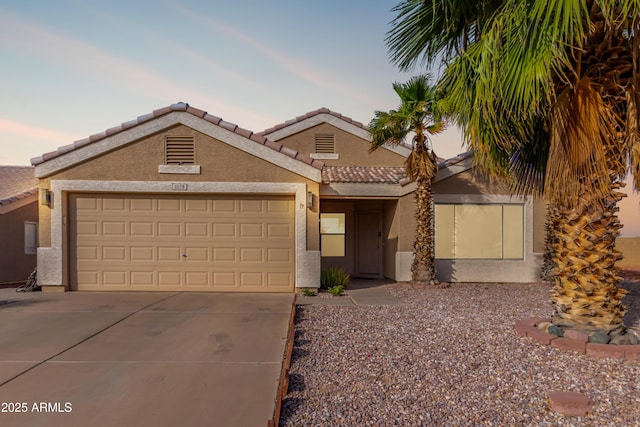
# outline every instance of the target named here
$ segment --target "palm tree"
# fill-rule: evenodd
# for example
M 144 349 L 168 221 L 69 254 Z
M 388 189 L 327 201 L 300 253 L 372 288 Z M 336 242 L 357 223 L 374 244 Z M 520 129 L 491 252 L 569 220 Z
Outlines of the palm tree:
M 552 295 L 553 321 L 557 326 L 582 330 L 590 334 L 600 332 L 621 336 L 626 332 L 622 320 L 626 310 L 621 302 L 626 291 L 617 287 L 621 280 L 615 265 L 621 254 L 614 249 L 620 226 L 616 213 L 624 174 L 633 172 L 635 189 L 640 189 L 640 139 L 638 110 L 640 74 L 640 2 L 636 0 L 511 0 L 476 2 L 457 0 L 406 0 L 393 9 L 398 13 L 387 39 L 392 60 L 405 70 L 420 61 L 442 58 L 446 66 L 437 86 L 443 93 L 447 112 L 462 128 L 479 164 L 496 174 L 518 179 L 522 188 L 539 183 L 554 212 L 549 228 L 555 235 L 548 238 L 554 287 Z
M 400 104 L 397 109 L 388 112 L 376 111 L 369 125 L 369 131 L 372 137 L 370 151 L 374 151 L 385 144 L 401 144 L 412 134 L 412 150 L 405 163 L 406 174 L 409 179 L 416 182 L 415 201 L 416 234 L 413 247 L 412 282 L 437 284 L 434 256 L 434 238 L 433 223 L 434 217 L 432 183 L 438 169 L 437 158 L 430 145 L 428 135 L 440 132 L 445 128 L 444 122 L 440 120 L 437 108 L 436 90 L 429 83 L 429 75 L 419 75 L 404 83 L 394 83 L 393 88 L 400 98 Z

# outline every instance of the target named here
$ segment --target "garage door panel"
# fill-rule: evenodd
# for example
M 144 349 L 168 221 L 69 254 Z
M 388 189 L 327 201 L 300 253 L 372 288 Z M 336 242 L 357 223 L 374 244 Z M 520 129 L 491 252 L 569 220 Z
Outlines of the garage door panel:
M 178 222 L 158 222 L 157 225 L 158 233 L 156 234 L 160 237 L 179 237 L 181 234 L 181 224 Z
M 102 283 L 106 286 L 127 286 L 128 284 L 127 277 L 128 275 L 126 271 L 102 271 Z
M 237 228 L 235 223 L 214 223 L 213 226 L 213 237 L 219 238 L 230 237 L 236 237 L 236 228 Z
M 99 260 L 98 254 L 99 252 L 99 248 L 95 246 L 79 246 L 76 251 L 76 258 L 83 260 Z
M 106 198 L 102 199 L 102 210 L 107 211 L 119 211 L 121 212 L 125 210 L 126 206 L 126 202 L 124 198 L 118 197 L 112 198 Z
M 240 248 L 240 261 L 243 263 L 254 263 L 258 262 L 261 263 L 264 261 L 263 248 Z
M 164 212 L 179 213 L 181 210 L 181 200 L 172 198 L 162 198 L 157 200 L 157 212 Z
M 154 273 L 153 271 L 132 271 L 130 274 L 130 285 L 135 286 L 153 286 L 155 282 Z
M 213 248 L 213 262 L 232 263 L 237 261 L 236 248 Z
M 199 262 L 197 261 L 205 262 L 210 262 L 209 256 L 210 248 L 187 247 L 185 251 L 187 258 L 184 262 Z
M 209 285 L 210 281 L 209 272 L 205 271 L 198 272 L 185 272 L 185 282 L 186 286 L 190 287 L 195 286 L 205 287 Z
M 263 224 L 247 223 L 240 223 L 240 238 L 249 238 L 251 239 L 256 238 L 263 238 Z
M 239 213 L 262 213 L 264 209 L 262 200 L 240 200 L 239 209 Z
M 130 199 L 130 211 L 135 214 L 135 213 L 140 212 L 147 213 L 153 211 L 154 205 L 154 200 L 150 198 L 138 198 L 136 199 Z
M 137 221 L 133 222 L 133 221 L 129 223 L 130 235 L 132 237 L 150 237 L 154 235 L 154 223 L 150 221 L 140 222 Z
M 267 259 L 270 263 L 275 262 L 290 263 L 293 261 L 293 257 L 292 250 L 288 248 L 268 248 L 267 251 Z
M 123 261 L 127 260 L 126 251 L 127 253 L 127 248 L 124 246 L 102 246 L 102 261 Z
M 178 262 L 181 261 L 181 247 L 177 246 L 171 247 L 158 247 L 157 250 L 158 255 L 157 259 L 161 262 L 170 261 L 174 261 Z
M 77 233 L 78 235 L 95 237 L 99 236 L 98 230 L 100 225 L 94 221 L 82 221 L 77 223 Z
M 278 197 L 171 195 L 151 196 L 147 195 L 73 194 L 69 197 L 72 288 L 84 290 L 185 290 L 266 292 L 271 291 L 287 292 L 293 290 L 295 253 L 294 240 L 294 206 L 292 197 Z

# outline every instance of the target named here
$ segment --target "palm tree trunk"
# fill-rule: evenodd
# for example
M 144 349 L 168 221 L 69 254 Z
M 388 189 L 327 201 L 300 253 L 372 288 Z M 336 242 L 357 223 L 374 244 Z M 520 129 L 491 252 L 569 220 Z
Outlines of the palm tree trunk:
M 623 255 L 615 249 L 615 240 L 622 226 L 617 216 L 617 202 L 625 195 L 614 190 L 620 189 L 620 183 L 614 183 L 614 188 L 609 197 L 599 206 L 589 202 L 587 197 L 581 197 L 575 207 L 571 209 L 553 207 L 552 220 L 547 230 L 556 234 L 548 239 L 551 252 L 549 261 L 553 267 L 552 276 L 554 283 L 552 294 L 553 315 L 552 323 L 565 329 L 576 329 L 591 334 L 598 332 L 609 333 L 616 331 L 624 333 L 624 326 L 622 320 L 626 310 L 621 301 L 627 291 L 618 287 L 621 280 L 616 263 Z
M 552 203 L 548 203 L 547 208 L 547 220 L 545 226 L 545 241 L 543 261 L 540 273 L 541 281 L 554 283 L 555 279 L 556 269 L 557 266 L 554 261 L 554 247 L 558 242 L 562 224 L 567 223 L 562 211 L 559 206 Z
M 416 234 L 413 249 L 414 256 L 411 268 L 413 282 L 433 285 L 437 284 L 434 256 L 434 209 L 433 204 L 432 179 L 424 176 L 417 176 L 416 181 L 415 202 L 416 210 L 415 214 L 416 224 Z

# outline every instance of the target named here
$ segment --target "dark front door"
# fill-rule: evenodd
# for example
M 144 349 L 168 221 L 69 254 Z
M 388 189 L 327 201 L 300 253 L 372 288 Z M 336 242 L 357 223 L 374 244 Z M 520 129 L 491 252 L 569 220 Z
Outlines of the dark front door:
M 362 277 L 382 277 L 382 247 L 381 243 L 382 239 L 382 233 L 381 212 L 377 211 L 369 212 L 356 212 L 356 225 L 357 229 L 356 242 L 356 275 Z

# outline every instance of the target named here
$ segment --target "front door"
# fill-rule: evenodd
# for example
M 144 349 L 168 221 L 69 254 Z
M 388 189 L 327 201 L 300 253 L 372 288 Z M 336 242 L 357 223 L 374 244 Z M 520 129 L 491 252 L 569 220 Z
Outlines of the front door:
M 356 275 L 360 277 L 382 277 L 382 229 L 381 212 L 377 211 L 367 211 L 365 212 L 356 212 L 356 228 L 357 232 L 356 241 Z

